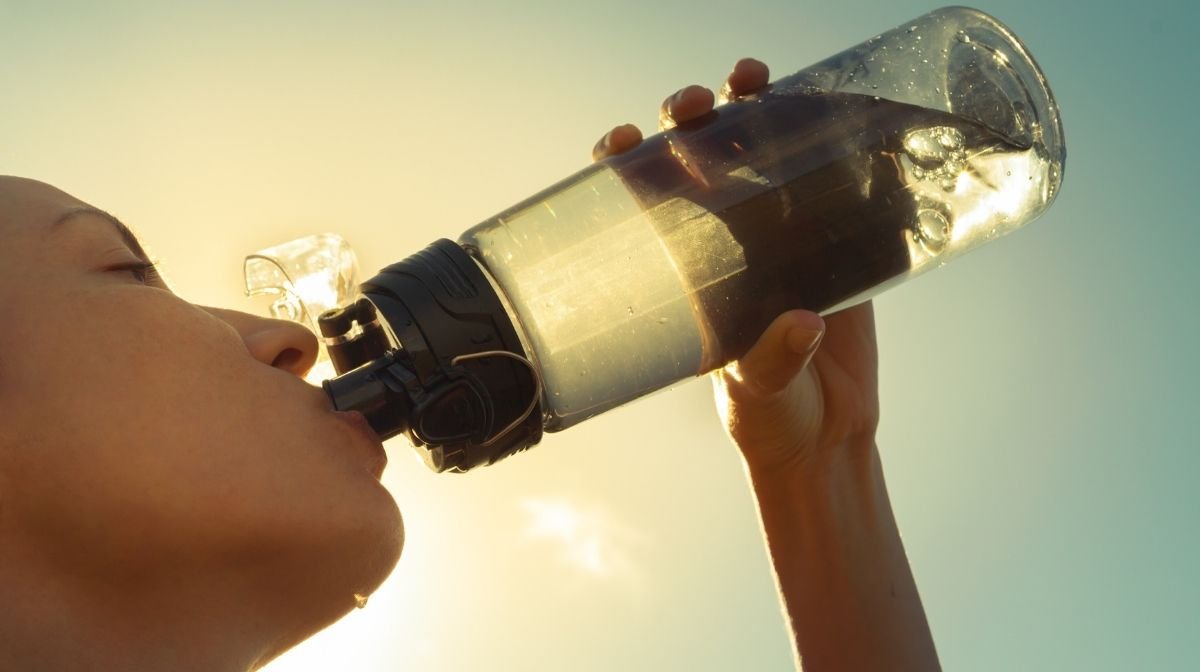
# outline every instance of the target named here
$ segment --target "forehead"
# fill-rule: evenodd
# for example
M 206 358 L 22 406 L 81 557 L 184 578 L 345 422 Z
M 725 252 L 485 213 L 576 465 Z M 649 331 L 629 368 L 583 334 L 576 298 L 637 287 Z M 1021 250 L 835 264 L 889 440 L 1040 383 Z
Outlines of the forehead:
M 0 176 L 0 234 L 11 234 L 24 233 L 33 229 L 50 229 L 57 219 L 70 209 L 85 207 L 87 204 L 52 186 L 38 181 L 20 177 Z
M 107 213 L 91 206 L 48 184 L 24 178 L 0 176 L 0 239 L 10 240 L 24 236 L 38 238 L 42 235 L 60 229 L 77 219 L 89 218 L 102 221 L 113 228 L 133 251 L 144 258 L 145 254 L 139 241 L 125 225 Z

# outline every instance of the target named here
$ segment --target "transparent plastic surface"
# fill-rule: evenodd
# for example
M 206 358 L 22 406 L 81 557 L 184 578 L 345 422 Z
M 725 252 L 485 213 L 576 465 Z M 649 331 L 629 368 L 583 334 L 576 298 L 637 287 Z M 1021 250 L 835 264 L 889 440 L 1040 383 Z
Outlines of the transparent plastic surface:
M 263 312 L 275 318 L 290 320 L 304 325 L 320 338 L 316 320 L 325 311 L 351 303 L 357 297 L 359 284 L 357 260 L 349 244 L 339 236 L 327 233 L 314 235 L 290 241 L 247 255 L 243 263 L 246 295 L 265 304 Z M 318 359 L 307 377 L 311 381 L 323 380 L 337 375 L 322 345 Z
M 824 313 L 846 308 L 1033 220 L 1050 204 L 1059 188 L 1065 152 L 1057 107 L 1037 65 L 1008 29 L 984 13 L 949 7 L 932 13 L 774 83 L 764 92 L 729 103 L 705 118 L 649 138 L 633 151 L 588 168 L 465 233 L 460 240 L 501 287 L 543 376 L 547 431 L 560 430 L 637 397 L 720 366 L 744 354 L 774 317 L 797 306 Z

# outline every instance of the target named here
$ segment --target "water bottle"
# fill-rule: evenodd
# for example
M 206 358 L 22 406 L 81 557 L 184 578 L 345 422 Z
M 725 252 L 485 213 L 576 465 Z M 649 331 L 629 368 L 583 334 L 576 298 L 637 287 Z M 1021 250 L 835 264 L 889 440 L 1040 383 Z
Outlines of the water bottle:
M 308 242 L 286 254 L 273 250 L 247 260 L 247 289 L 276 292 L 283 316 L 305 315 L 322 336 L 337 375 L 323 384 L 336 409 L 361 411 L 383 439 L 405 433 L 434 470 L 462 472 L 501 459 L 586 419 L 686 378 L 704 374 L 744 355 L 775 316 L 798 307 L 826 314 L 854 305 L 1034 220 L 1053 202 L 1061 182 L 1066 150 L 1058 109 L 1043 74 L 1024 45 L 999 21 L 977 10 L 954 7 L 934 11 L 644 141 L 627 153 L 600 161 L 462 233 L 457 242 L 442 239 L 357 286 L 360 297 L 343 306 L 300 298 L 304 263 L 336 279 L 343 290 L 357 285 L 346 278 L 344 250 L 329 254 L 329 238 Z

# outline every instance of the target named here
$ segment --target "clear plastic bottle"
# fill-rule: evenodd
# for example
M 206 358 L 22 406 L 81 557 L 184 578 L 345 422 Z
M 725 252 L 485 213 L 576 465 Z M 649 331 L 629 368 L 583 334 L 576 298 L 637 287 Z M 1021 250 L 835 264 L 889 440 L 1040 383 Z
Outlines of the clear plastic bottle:
M 774 317 L 797 306 L 825 313 L 848 307 L 1032 221 L 1053 201 L 1061 180 L 1066 151 L 1058 111 L 1043 75 L 1024 46 L 1004 25 L 977 10 L 955 7 L 938 10 L 771 84 L 766 91 L 724 104 L 707 117 L 646 139 L 633 151 L 593 165 L 464 233 L 459 242 L 493 278 L 543 379 L 547 431 L 558 431 L 637 397 L 713 369 L 744 354 Z

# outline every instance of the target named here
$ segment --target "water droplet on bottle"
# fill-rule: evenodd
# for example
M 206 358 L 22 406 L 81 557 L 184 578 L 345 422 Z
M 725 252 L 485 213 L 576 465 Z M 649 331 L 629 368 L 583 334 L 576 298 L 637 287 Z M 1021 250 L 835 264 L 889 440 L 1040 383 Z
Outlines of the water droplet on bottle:
M 1011 177 L 1012 173 L 1011 170 L 1007 170 L 1009 171 L 1006 171 L 1006 176 L 1007 176 Z
M 935 87 L 935 92 L 939 94 L 943 93 L 942 92 L 941 88 L 939 87 Z
M 878 84 L 872 84 L 871 87 L 873 89 L 878 89 Z
M 667 317 L 660 317 L 658 320 L 658 324 L 665 324 L 669 321 Z
M 918 212 L 914 236 L 926 251 L 934 255 L 938 254 L 945 248 L 950 236 L 951 225 L 948 219 L 939 211 L 930 209 L 923 209 Z
M 918 27 L 917 25 L 913 25 L 908 28 L 907 32 L 909 33 L 913 33 L 917 31 Z
M 956 40 L 961 43 L 968 44 L 972 41 L 969 35 L 966 34 L 965 31 L 959 31 L 956 35 Z
M 355 607 L 358 609 L 363 609 L 367 604 L 369 597 L 358 593 L 354 593 Z
M 955 178 L 949 177 L 944 177 L 939 183 L 939 184 L 943 191 L 949 192 L 954 191 L 956 184 Z
M 627 308 L 627 311 L 630 316 L 633 316 L 634 314 L 634 310 L 631 306 Z

